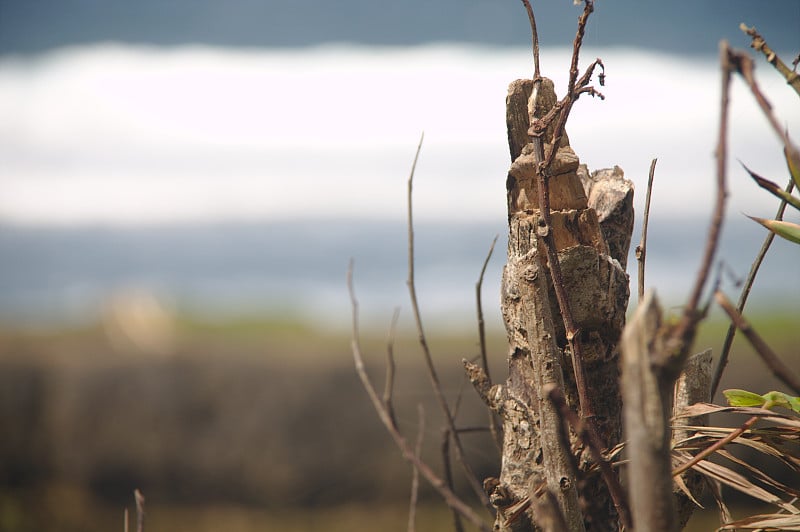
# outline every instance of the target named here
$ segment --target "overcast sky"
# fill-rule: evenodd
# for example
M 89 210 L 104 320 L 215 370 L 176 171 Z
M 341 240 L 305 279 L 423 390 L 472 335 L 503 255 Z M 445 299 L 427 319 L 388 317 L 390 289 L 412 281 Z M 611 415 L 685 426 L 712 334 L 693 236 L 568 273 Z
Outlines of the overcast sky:
M 0 219 L 17 223 L 157 223 L 174 221 L 327 217 L 403 217 L 405 180 L 420 133 L 426 134 L 417 183 L 417 215 L 431 219 L 502 219 L 505 215 L 504 183 L 508 162 L 504 117 L 505 90 L 510 80 L 531 75 L 527 22 L 521 3 L 509 1 L 429 2 L 329 2 L 47 2 L 0 2 Z M 581 99 L 567 128 L 577 153 L 591 169 L 619 165 L 637 185 L 641 203 L 650 159 L 659 157 L 657 197 L 653 215 L 704 214 L 710 201 L 719 95 L 716 41 L 729 34 L 743 47 L 748 42 L 731 20 L 751 19 L 780 46 L 798 39 L 800 2 L 771 2 L 769 11 L 749 2 L 600 2 L 591 21 L 582 65 L 601 55 L 607 66 L 606 101 Z M 731 154 L 777 182 L 785 178 L 779 144 L 739 83 L 732 105 Z M 566 28 L 552 40 L 568 43 L 580 9 L 566 2 L 548 2 L 539 17 L 543 33 L 543 70 L 564 91 L 569 51 L 544 40 L 556 26 Z M 757 68 L 765 90 L 792 133 L 800 117 L 796 96 L 762 59 Z M 767 217 L 773 205 L 765 194 L 756 193 L 741 168 L 731 163 L 732 208 Z M 641 26 L 651 27 L 651 39 L 643 40 Z
M 58 0 L 0 0 L 0 53 L 36 52 L 66 45 L 107 41 L 163 45 L 202 44 L 228 46 L 269 47 L 305 46 L 331 42 L 376 45 L 404 45 L 437 42 L 462 42 L 519 46 L 530 40 L 528 20 L 520 0 L 336 0 L 224 0 Z M 762 29 L 778 52 L 796 53 L 800 43 L 800 3 L 795 0 L 703 0 L 663 1 L 641 0 L 596 0 L 596 11 L 587 30 L 587 43 L 597 46 L 623 46 L 686 54 L 715 55 L 718 41 L 723 38 L 746 45 L 737 30 L 740 22 Z M 534 1 L 543 46 L 565 46 L 571 44 L 581 6 L 573 6 L 571 0 Z

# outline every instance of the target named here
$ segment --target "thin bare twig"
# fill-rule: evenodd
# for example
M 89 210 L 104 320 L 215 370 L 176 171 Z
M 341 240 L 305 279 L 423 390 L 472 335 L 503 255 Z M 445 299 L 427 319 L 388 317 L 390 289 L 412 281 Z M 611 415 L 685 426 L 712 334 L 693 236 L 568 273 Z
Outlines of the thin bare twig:
M 646 245 L 652 191 L 657 158 L 654 158 L 651 162 L 649 173 L 645 204 L 645 208 L 643 218 L 643 224 L 640 244 L 635 248 L 635 254 L 638 264 L 638 299 L 640 303 L 644 294 L 645 282 Z
M 724 446 L 736 439 L 747 430 L 758 420 L 758 416 L 752 416 L 738 428 L 697 454 L 690 460 L 673 470 L 672 475 L 674 477 L 680 475 L 700 462 Z
M 384 406 L 382 401 L 367 375 L 361 352 L 358 322 L 358 302 L 355 296 L 352 279 L 353 268 L 352 261 L 347 272 L 347 285 L 351 300 L 352 316 L 352 335 L 351 348 L 353 353 L 355 369 L 380 419 L 400 450 L 404 458 L 414 465 L 451 508 L 455 508 L 462 516 L 479 529 L 485 532 L 490 532 L 491 528 L 477 515 L 469 505 L 464 502 L 451 490 L 447 486 L 443 480 L 436 475 L 434 471 L 417 456 L 413 448 L 401 433 Z
M 145 510 L 145 497 L 139 489 L 134 489 L 134 495 L 136 507 L 137 523 L 137 532 L 144 532 Z
M 735 69 L 744 79 L 773 129 L 784 144 L 784 150 L 787 161 L 791 165 L 800 167 L 800 151 L 790 140 L 786 131 L 782 129 L 777 119 L 772 112 L 772 108 L 758 86 L 753 73 L 754 68 L 752 59 L 743 53 L 727 50 L 729 70 Z M 753 281 L 763 259 L 772 242 L 774 235 L 770 232 L 767 236 L 759 254 L 751 267 L 750 274 L 740 297 L 737 307 L 739 312 L 743 311 Z M 728 330 L 717 367 L 712 382 L 712 394 L 716 392 L 723 372 L 728 361 L 728 357 L 735 333 L 735 329 L 732 325 Z M 782 218 L 786 204 L 783 200 L 778 209 L 777 220 Z M 791 192 L 793 184 L 791 180 L 785 191 Z
M 772 106 L 761 91 L 755 79 L 753 60 L 745 53 L 734 51 L 729 51 L 731 65 L 742 77 L 746 82 L 756 100 L 774 131 L 780 139 L 783 144 L 786 157 L 796 167 L 800 167 L 800 150 L 790 140 L 787 131 L 781 127 L 780 123 L 772 111 Z
M 476 286 L 476 302 L 481 359 L 484 371 L 490 386 L 492 381 L 490 375 L 486 343 L 485 325 L 482 306 L 482 286 L 486 270 L 499 236 L 495 236 L 492 242 L 488 253 L 482 267 Z M 502 451 L 502 437 L 498 421 L 494 413 L 490 409 L 488 413 L 489 419 L 489 424 L 493 440 L 499 451 Z
M 585 27 L 589 16 L 593 10 L 593 1 L 587 0 L 582 14 L 579 19 L 578 30 L 574 41 L 569 84 L 567 94 L 563 101 L 551 142 L 550 149 L 546 157 L 542 136 L 549 124 L 543 120 L 539 120 L 531 126 L 533 133 L 531 139 L 539 166 L 537 173 L 537 191 L 540 214 L 538 232 L 546 251 L 547 261 L 565 328 L 567 341 L 569 345 L 579 401 L 581 417 L 587 419 L 594 418 L 594 412 L 588 393 L 583 365 L 583 351 L 567 294 L 552 232 L 549 190 L 550 167 L 554 159 L 570 110 L 577 96 L 575 90 L 579 52 L 585 32 Z M 532 98 L 536 98 L 541 80 L 534 79 Z M 598 59 L 590 68 L 582 80 L 591 78 L 590 72 L 599 61 Z
M 398 323 L 400 309 L 399 307 L 394 310 L 387 338 L 386 368 L 384 392 L 383 397 L 383 402 L 393 421 L 396 425 L 396 419 L 392 399 L 393 395 L 395 372 L 394 343 L 397 321 Z
M 417 467 L 413 466 L 411 487 L 411 491 L 409 507 L 408 532 L 415 532 L 416 514 L 418 502 L 419 482 L 419 471 Z M 415 454 L 417 458 L 421 460 L 421 454 L 424 437 L 425 422 L 424 409 L 423 405 L 420 403 L 417 408 L 418 412 L 418 433 L 415 448 Z
M 467 426 L 463 427 L 458 427 L 457 432 L 461 434 L 468 433 L 489 432 L 491 428 L 484 426 Z
M 436 369 L 434 365 L 424 330 L 417 298 L 414 277 L 414 263 L 413 196 L 413 180 L 416 166 L 424 137 L 424 133 L 420 139 L 408 181 L 407 194 L 408 238 L 408 274 L 407 283 L 414 317 L 418 334 L 418 340 L 422 350 L 428 373 L 435 396 L 444 415 L 447 426 L 452 433 L 456 459 L 463 468 L 469 484 L 483 505 L 491 510 L 491 505 L 488 498 L 469 463 L 466 461 L 460 439 L 456 431 L 454 417 L 444 395 Z
M 533 80 L 540 78 L 539 44 L 538 39 L 538 33 L 534 13 L 529 0 L 522 0 L 527 12 L 531 29 L 532 41 L 532 48 L 534 63 L 534 73 Z
M 537 232 L 546 254 L 547 262 L 564 325 L 572 363 L 581 419 L 585 420 L 584 429 L 599 450 L 606 448 L 597 431 L 594 411 L 586 382 L 586 374 L 583 364 L 583 347 L 568 298 L 552 231 L 550 199 L 549 192 L 550 168 L 555 158 L 572 107 L 581 94 L 586 93 L 603 97 L 596 90 L 587 88 L 596 67 L 604 68 L 602 61 L 598 59 L 591 63 L 582 76 L 578 79 L 578 62 L 587 22 L 594 6 L 592 0 L 586 0 L 580 17 L 574 42 L 567 93 L 544 118 L 533 120 L 529 132 L 535 156 L 539 164 L 536 172 L 538 204 L 540 215 Z M 607 463 L 604 467 L 601 454 L 600 464 L 606 484 L 626 528 L 630 529 L 630 515 L 618 480 Z M 554 120 L 555 124 L 547 151 L 541 138 Z M 534 78 L 531 100 L 536 101 L 541 83 L 540 78 Z M 604 71 L 600 78 L 601 86 L 604 81 Z
M 769 46 L 761 35 L 756 31 L 755 27 L 749 27 L 742 22 L 739 29 L 752 38 L 750 46 L 755 50 L 762 52 L 767 60 L 786 80 L 789 85 L 800 95 L 800 75 L 794 69 L 790 69 L 777 55 Z
M 495 236 L 492 242 L 487 255 L 480 272 L 479 278 L 476 284 L 476 296 L 477 314 L 481 359 L 483 368 L 490 383 L 491 383 L 486 344 L 485 325 L 482 304 L 482 286 L 486 270 L 499 236 Z
M 775 237 L 774 232 L 768 231 L 765 239 L 755 259 L 752 264 L 747 278 L 740 294 L 736 309 L 741 314 L 744 309 L 756 276 L 763 261 Z M 712 380 L 710 397 L 713 398 L 718 388 L 723 373 L 727 365 L 731 348 L 737 329 L 736 325 L 731 323 L 728 328 L 723 344 L 720 355 Z M 775 216 L 775 220 L 782 220 L 787 204 L 786 200 L 781 200 L 780 204 Z M 794 187 L 794 181 L 790 178 L 785 190 L 787 193 L 791 193 Z
M 442 440 L 440 450 L 441 451 L 445 482 L 452 491 L 454 485 L 454 481 L 453 477 L 449 450 L 450 446 L 451 434 L 449 429 L 446 426 L 442 432 Z M 458 512 L 451 508 L 451 512 L 453 521 L 453 525 L 456 532 L 463 532 L 463 524 L 459 515 Z
M 736 310 L 728 299 L 721 291 L 717 291 L 715 295 L 717 303 L 726 311 L 734 326 L 741 330 L 758 354 L 776 377 L 793 390 L 795 394 L 800 395 L 800 379 L 778 356 L 766 343 L 745 318 Z
M 716 198 L 704 254 L 693 288 L 681 319 L 666 342 L 666 349 L 661 354 L 666 360 L 657 361 L 658 366 L 667 370 L 672 377 L 677 378 L 688 355 L 695 336 L 698 324 L 703 317 L 702 313 L 698 312 L 698 306 L 711 269 L 719 242 L 724 216 L 727 193 L 726 188 L 727 138 L 731 77 L 735 68 L 733 54 L 725 40 L 720 43 L 720 57 L 722 74 L 719 131 L 716 152 Z
M 628 530 L 633 530 L 631 517 L 624 492 L 609 463 L 602 454 L 606 444 L 598 438 L 595 431 L 589 429 L 590 425 L 577 417 L 567 404 L 562 391 L 554 385 L 545 385 L 544 391 L 550 400 L 560 412 L 563 421 L 567 422 L 590 450 L 595 461 L 598 465 L 623 525 Z

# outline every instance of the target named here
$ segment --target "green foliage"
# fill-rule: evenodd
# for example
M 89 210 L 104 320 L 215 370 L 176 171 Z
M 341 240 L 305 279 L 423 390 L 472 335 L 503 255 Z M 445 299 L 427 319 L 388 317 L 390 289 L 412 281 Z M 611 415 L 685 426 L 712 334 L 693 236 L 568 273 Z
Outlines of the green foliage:
M 753 216 L 747 216 L 775 234 L 787 240 L 800 244 L 800 225 L 780 220 L 765 219 Z M 760 176 L 743 164 L 742 165 L 748 173 L 759 186 L 796 209 L 800 211 L 800 198 L 791 194 L 789 189 L 785 190 L 773 182 Z M 785 135 L 784 156 L 794 187 L 800 189 L 800 152 L 789 140 Z
M 771 410 L 775 407 L 782 407 L 793 411 L 800 414 L 800 397 L 793 397 L 782 392 L 775 391 L 771 391 L 761 395 L 741 389 L 727 389 L 722 392 L 731 406 L 744 407 L 760 407 Z
M 780 220 L 765 219 L 752 216 L 748 216 L 748 217 L 764 226 L 775 234 L 787 240 L 800 244 L 800 225 Z

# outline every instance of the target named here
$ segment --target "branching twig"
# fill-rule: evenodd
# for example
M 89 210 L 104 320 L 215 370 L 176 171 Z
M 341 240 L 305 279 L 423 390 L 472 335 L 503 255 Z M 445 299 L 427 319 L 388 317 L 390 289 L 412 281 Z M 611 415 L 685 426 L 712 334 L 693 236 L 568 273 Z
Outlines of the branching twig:
M 758 354 L 776 377 L 793 390 L 795 394 L 800 395 L 800 378 L 781 360 L 752 327 L 746 319 L 736 310 L 726 296 L 718 290 L 715 295 L 718 304 L 726 311 L 734 326 L 741 330 Z
M 728 59 L 729 69 L 734 69 L 741 74 L 776 134 L 778 135 L 784 145 L 784 150 L 788 164 L 800 168 L 800 151 L 790 140 L 786 131 L 781 128 L 777 119 L 772 112 L 772 107 L 761 92 L 754 77 L 752 59 L 745 54 L 731 51 L 726 48 Z M 770 232 L 767 236 L 759 254 L 751 267 L 750 274 L 740 297 L 737 308 L 740 313 L 744 308 L 753 281 L 763 259 L 775 235 Z M 724 369 L 727 364 L 729 354 L 735 331 L 732 325 L 728 330 L 717 367 L 712 382 L 712 394 L 716 392 Z M 781 219 L 786 205 L 785 201 L 781 202 L 776 218 Z M 789 193 L 792 188 L 791 180 L 786 189 Z
M 672 331 L 667 341 L 666 349 L 659 355 L 666 359 L 656 361 L 657 365 L 667 370 L 673 378 L 677 378 L 693 342 L 699 321 L 704 317 L 697 309 L 718 247 L 724 215 L 727 194 L 726 187 L 727 139 L 731 75 L 735 68 L 735 58 L 726 41 L 722 41 L 720 48 L 722 74 L 719 131 L 716 152 L 716 198 L 704 254 L 696 280 L 680 321 Z
M 640 303 L 644 295 L 645 281 L 646 249 L 646 243 L 650 210 L 651 198 L 654 178 L 654 174 L 657 161 L 655 157 L 651 162 L 649 173 L 646 195 L 641 238 L 640 244 L 635 248 L 635 254 L 638 264 L 638 299 Z
M 768 45 L 762 36 L 756 31 L 755 27 L 749 27 L 742 22 L 739 29 L 751 37 L 751 42 L 750 46 L 754 49 L 763 53 L 767 60 L 786 80 L 789 85 L 800 95 L 800 75 L 794 70 L 789 68 Z
M 690 460 L 681 465 L 672 472 L 673 477 L 680 475 L 700 462 L 724 446 L 736 439 L 752 426 L 758 420 L 758 416 L 752 416 L 738 428 L 697 454 Z
M 483 281 L 488 264 L 499 236 L 495 236 L 493 240 L 488 253 L 482 267 L 476 286 L 476 299 L 481 360 L 489 385 L 491 385 L 491 380 L 488 359 L 486 343 L 485 325 L 482 306 L 482 287 Z M 497 446 L 498 450 L 502 450 L 502 436 L 500 432 L 500 427 L 494 414 L 491 410 L 488 412 L 489 418 L 489 424 L 493 440 Z
M 767 230 L 767 235 L 751 267 L 747 278 L 740 294 L 736 309 L 738 313 L 742 314 L 756 276 L 763 261 L 775 237 L 773 232 Z M 719 360 L 715 369 L 710 390 L 710 397 L 713 398 L 718 388 L 723 373 L 727 365 L 731 348 L 737 329 L 736 325 L 731 323 L 727 331 L 720 354 Z M 775 220 L 782 220 L 787 204 L 786 200 L 782 200 L 776 213 Z M 784 190 L 788 193 L 791 193 L 794 187 L 794 182 L 790 177 L 789 182 Z
M 434 471 L 417 456 L 414 449 L 400 432 L 379 397 L 366 372 L 360 346 L 358 320 L 358 304 L 355 294 L 352 281 L 352 261 L 347 273 L 347 285 L 351 300 L 352 314 L 352 338 L 351 345 L 356 371 L 380 419 L 400 450 L 406 460 L 413 464 L 451 508 L 455 508 L 458 512 L 479 529 L 485 532 L 490 532 L 491 528 L 464 502 L 451 490 L 447 486 L 443 480 L 436 475 Z
M 609 463 L 602 454 L 606 444 L 600 441 L 595 431 L 588 430 L 589 426 L 582 420 L 577 417 L 567 404 L 562 391 L 555 386 L 546 385 L 544 390 L 550 401 L 554 404 L 561 414 L 563 421 L 567 422 L 590 450 L 608 487 L 612 499 L 625 529 L 633 530 L 631 517 L 624 492 Z
M 486 270 L 494 249 L 498 236 L 494 237 L 489 250 L 480 272 L 479 278 L 476 284 L 476 296 L 477 314 L 481 359 L 482 365 L 487 377 L 491 383 L 486 344 L 485 325 L 482 304 L 482 286 Z
M 387 339 L 386 370 L 383 400 L 384 405 L 395 424 L 396 420 L 392 399 L 393 395 L 395 371 L 394 346 L 394 342 L 396 327 L 398 321 L 400 309 L 396 307 L 392 317 Z
M 623 522 L 630 529 L 630 517 L 619 482 L 608 464 L 604 465 L 600 453 L 605 446 L 595 427 L 594 410 L 586 381 L 586 374 L 583 364 L 584 356 L 582 344 L 568 297 L 552 230 L 549 184 L 551 176 L 551 167 L 559 147 L 566 123 L 573 105 L 580 95 L 585 93 L 603 96 L 588 85 L 596 67 L 605 68 L 599 58 L 591 64 L 582 76 L 578 78 L 579 55 L 588 19 L 593 10 L 593 0 L 586 0 L 583 11 L 578 22 L 578 28 L 574 42 L 567 93 L 545 116 L 537 120 L 532 116 L 529 131 L 534 155 L 538 163 L 536 174 L 537 199 L 540 214 L 537 231 L 547 259 L 547 264 L 565 329 L 565 333 L 571 357 L 581 419 L 585 420 L 584 429 L 598 449 L 599 460 L 605 481 Z M 530 101 L 536 102 L 542 80 L 535 76 Z M 555 119 L 555 123 L 547 150 L 542 138 Z M 604 72 L 599 79 L 603 84 Z
M 800 168 L 800 151 L 790 140 L 787 131 L 781 127 L 780 123 L 772 111 L 772 106 L 761 91 L 755 79 L 753 61 L 749 56 L 741 52 L 733 51 L 728 51 L 729 55 L 731 59 L 730 63 L 743 78 L 746 82 L 758 104 L 772 127 L 773 131 L 777 134 L 784 146 L 785 154 L 788 161 L 794 166 Z
M 464 470 L 469 484 L 483 505 L 490 509 L 492 509 L 488 498 L 469 463 L 466 461 L 460 439 L 455 429 L 454 417 L 446 401 L 433 361 L 424 331 L 416 293 L 414 277 L 414 263 L 413 198 L 413 180 L 416 166 L 424 137 L 424 133 L 420 139 L 408 181 L 407 195 L 408 235 L 408 275 L 407 284 L 411 301 L 412 309 L 418 333 L 418 340 L 422 349 L 428 373 L 435 396 L 444 415 L 447 427 L 452 434 L 455 451 L 455 457 Z
M 561 107 L 553 134 L 551 147 L 546 157 L 542 137 L 550 123 L 538 119 L 531 127 L 531 140 L 539 166 L 537 170 L 537 190 L 540 215 L 538 232 L 546 251 L 547 261 L 565 328 L 567 341 L 570 348 L 571 357 L 579 399 L 581 417 L 587 419 L 594 418 L 594 411 L 588 394 L 583 363 L 583 351 L 567 294 L 552 232 L 549 191 L 550 166 L 554 159 L 571 107 L 578 95 L 575 90 L 576 84 L 579 52 L 585 32 L 585 27 L 589 16 L 593 10 L 593 1 L 587 0 L 582 14 L 579 20 L 578 29 L 574 42 L 568 90 Z M 531 99 L 535 102 L 541 81 L 538 77 L 534 81 Z M 589 68 L 581 81 L 587 83 L 595 66 L 602 63 L 597 60 Z
M 534 73 L 533 80 L 540 78 L 539 46 L 538 35 L 534 13 L 529 0 L 522 0 L 527 12 L 531 28 L 532 42 L 532 48 L 534 63 Z

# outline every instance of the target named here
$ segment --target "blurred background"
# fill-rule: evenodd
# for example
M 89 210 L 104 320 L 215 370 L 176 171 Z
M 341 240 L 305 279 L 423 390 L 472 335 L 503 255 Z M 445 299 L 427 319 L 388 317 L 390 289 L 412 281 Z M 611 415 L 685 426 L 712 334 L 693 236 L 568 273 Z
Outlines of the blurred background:
M 371 375 L 381 382 L 386 332 L 395 308 L 399 306 L 397 402 L 401 425 L 415 432 L 417 403 L 427 404 L 426 439 L 430 462 L 439 464 L 440 425 L 414 337 L 406 287 L 405 186 L 419 137 L 426 134 L 415 177 L 416 278 L 422 314 L 451 401 L 463 393 L 460 359 L 478 354 L 474 286 L 493 237 L 500 237 L 484 281 L 483 298 L 495 379 L 504 376 L 505 342 L 499 307 L 499 282 L 505 254 L 505 175 L 509 164 L 504 111 L 507 83 L 532 74 L 529 25 L 519 1 L 460 0 L 388 2 L 188 1 L 0 0 L 0 435 L 0 530 L 111 530 L 122 527 L 122 508 L 131 507 L 134 487 L 146 493 L 151 529 L 308 530 L 403 529 L 411 473 L 386 435 L 356 378 L 349 348 L 350 310 L 344 275 L 352 258 Z M 746 49 L 750 40 L 737 29 L 740 22 L 755 26 L 787 63 L 800 52 L 800 2 L 672 2 L 598 1 L 586 35 L 582 65 L 600 56 L 606 65 L 605 100 L 580 99 L 567 126 L 573 148 L 590 170 L 619 165 L 637 186 L 636 210 L 642 213 L 650 159 L 658 157 L 648 244 L 647 285 L 655 288 L 671 313 L 678 313 L 697 270 L 713 198 L 719 95 L 718 42 Z M 736 160 L 782 185 L 788 178 L 780 144 L 742 83 L 736 80 L 731 110 L 728 212 L 720 251 L 722 288 L 734 299 L 765 234 L 743 214 L 772 218 L 777 203 L 755 186 Z M 747 315 L 790 364 L 798 365 L 798 248 L 778 239 L 765 262 L 750 299 Z M 567 1 L 537 5 L 543 72 L 563 95 L 579 6 Z M 762 57 L 756 57 L 758 80 L 780 118 L 795 138 L 800 114 L 797 96 Z M 737 340 L 724 388 L 781 389 L 745 343 Z M 498 471 L 498 453 L 486 436 L 466 440 L 470 459 L 483 477 Z M 432 496 L 421 506 L 420 531 L 447 527 L 447 514 Z M 726 323 L 715 309 L 696 346 L 720 348 Z M 464 389 L 459 418 L 464 425 L 485 423 L 485 414 L 470 389 Z M 641 236 L 638 219 L 632 249 Z

